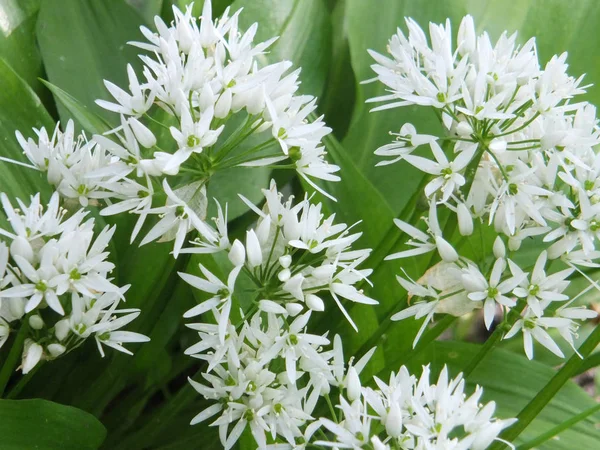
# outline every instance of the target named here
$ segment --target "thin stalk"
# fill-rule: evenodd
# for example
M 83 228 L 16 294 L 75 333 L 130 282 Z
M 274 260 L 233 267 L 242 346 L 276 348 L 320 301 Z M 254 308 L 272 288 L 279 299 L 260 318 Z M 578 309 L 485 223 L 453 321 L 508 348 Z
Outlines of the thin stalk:
M 598 404 L 565 421 L 534 439 L 519 446 L 518 446 L 516 450 L 529 450 L 542 444 L 557 435 L 597 412 L 600 411 L 600 404 Z
M 500 437 L 509 442 L 514 442 L 517 437 L 524 431 L 563 386 L 577 371 L 583 362 L 583 358 L 587 357 L 596 347 L 600 342 L 600 326 L 596 326 L 594 330 L 578 349 L 581 358 L 576 352 L 546 385 L 525 407 L 517 416 L 518 421 L 506 430 Z M 491 446 L 489 450 L 501 450 L 507 445 L 501 442 L 496 442 Z
M 7 384 L 21 356 L 23 348 L 23 344 L 28 333 L 29 327 L 27 317 L 22 322 L 19 330 L 14 340 L 10 351 L 0 371 L 0 399 L 4 393 Z
M 492 349 L 503 336 L 506 331 L 518 320 L 525 305 L 520 308 L 516 307 L 509 312 L 505 321 L 498 325 L 493 332 L 488 338 L 477 354 L 473 357 L 463 371 L 464 377 L 468 377 L 488 355 Z

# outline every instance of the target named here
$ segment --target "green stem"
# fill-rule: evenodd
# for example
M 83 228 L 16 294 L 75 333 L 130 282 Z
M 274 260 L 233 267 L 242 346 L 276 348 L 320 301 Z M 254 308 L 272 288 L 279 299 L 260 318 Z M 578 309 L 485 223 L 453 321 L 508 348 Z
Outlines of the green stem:
M 537 416 L 563 386 L 577 371 L 583 362 L 583 358 L 587 357 L 596 347 L 600 342 L 600 326 L 596 326 L 594 330 L 583 343 L 579 348 L 580 357 L 576 352 L 544 387 L 525 407 L 517 416 L 518 421 L 502 433 L 501 438 L 509 442 L 514 442 L 516 438 L 520 435 Z M 504 448 L 506 444 L 500 442 L 496 442 L 491 446 L 489 450 L 500 450 Z
M 493 348 L 502 337 L 506 331 L 508 331 L 521 315 L 522 310 L 523 310 L 525 306 L 524 303 L 521 307 L 515 306 L 515 308 L 511 309 L 505 321 L 497 326 L 493 332 L 488 338 L 480 350 L 470 361 L 468 365 L 464 368 L 463 373 L 465 378 L 469 376 L 488 355 Z
M 337 416 L 335 412 L 335 409 L 331 401 L 329 394 L 326 394 L 325 397 L 330 410 L 330 412 L 334 421 L 334 422 L 339 423 L 338 420 Z
M 579 368 L 576 373 L 576 375 L 578 375 L 592 368 L 596 367 L 600 365 L 600 352 L 598 352 L 591 355 L 584 360 L 582 364 Z
M 425 332 L 415 347 L 406 358 L 402 360 L 402 364 L 405 365 L 415 357 L 419 355 L 421 351 L 428 347 L 432 343 L 449 327 L 457 320 L 457 316 L 446 315 L 443 319 L 439 320 L 434 326 Z
M 42 365 L 44 361 L 40 361 L 32 370 L 20 379 L 14 387 L 10 390 L 6 396 L 7 399 L 12 399 L 16 398 L 29 382 Z
M 519 446 L 518 446 L 516 450 L 529 450 L 542 444 L 557 435 L 597 412 L 600 411 L 600 404 L 598 404 L 565 421 L 534 439 Z
M 27 336 L 29 327 L 27 318 L 24 319 L 13 343 L 10 351 L 0 371 L 0 398 L 3 395 L 7 384 L 22 354 L 23 344 Z

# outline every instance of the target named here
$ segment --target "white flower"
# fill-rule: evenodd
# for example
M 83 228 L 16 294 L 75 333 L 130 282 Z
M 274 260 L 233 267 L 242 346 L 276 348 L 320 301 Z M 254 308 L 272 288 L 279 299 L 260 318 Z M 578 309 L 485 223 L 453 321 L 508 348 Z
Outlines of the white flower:
M 468 297 L 471 301 L 483 302 L 484 316 L 485 325 L 489 329 L 494 319 L 497 304 L 508 307 L 512 307 L 516 305 L 516 300 L 509 297 L 515 287 L 519 285 L 526 276 L 523 272 L 505 279 L 501 281 L 502 277 L 507 266 L 507 261 L 503 258 L 497 258 L 494 264 L 488 279 L 481 273 L 477 267 L 471 264 L 463 271 L 461 279 L 465 289 L 469 292 Z

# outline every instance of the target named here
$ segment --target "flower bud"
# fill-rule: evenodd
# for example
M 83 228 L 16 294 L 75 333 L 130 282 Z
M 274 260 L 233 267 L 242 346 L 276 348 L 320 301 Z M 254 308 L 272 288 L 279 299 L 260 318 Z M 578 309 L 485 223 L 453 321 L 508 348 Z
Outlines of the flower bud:
M 463 203 L 459 203 L 457 207 L 457 217 L 458 221 L 459 231 L 462 236 L 470 236 L 473 232 L 473 222 L 471 214 L 467 206 Z
M 330 279 L 335 271 L 336 267 L 332 264 L 323 264 L 313 270 L 312 275 L 315 278 L 320 281 L 324 281 Z
M 209 83 L 205 83 L 200 95 L 199 100 L 199 107 L 201 111 L 204 111 L 211 107 L 213 107 L 215 102 L 215 97 Z
M 461 56 L 470 53 L 474 52 L 476 48 L 476 37 L 474 24 L 473 19 L 471 15 L 466 15 L 462 20 L 460 24 L 458 33 L 457 38 L 457 44 L 459 52 Z
M 310 294 L 306 295 L 305 300 L 307 307 L 314 311 L 318 311 L 319 312 L 324 311 L 325 307 L 323 300 L 319 297 L 313 294 Z
M 68 335 L 70 331 L 70 327 L 68 319 L 64 319 L 59 321 L 55 324 L 55 334 L 56 338 L 60 341 L 63 341 Z
M 285 282 L 288 281 L 291 276 L 291 271 L 288 269 L 284 269 L 278 273 L 278 278 L 281 282 Z
M 156 138 L 152 132 L 136 118 L 133 117 L 129 119 L 129 123 L 134 134 L 137 140 L 143 147 L 150 148 L 156 145 Z
M 15 319 L 19 319 L 25 314 L 24 309 L 24 302 L 22 298 L 9 298 L 8 301 L 9 306 L 9 310 L 11 314 Z
M 297 218 L 295 214 L 286 214 L 283 221 L 284 233 L 288 240 L 294 240 L 299 238 L 301 234 L 301 228 Z
M 25 349 L 23 353 L 22 362 L 22 373 L 27 374 L 37 365 L 41 358 L 43 353 L 43 348 L 37 343 L 29 339 L 25 342 Z
M 54 343 L 47 346 L 47 349 L 51 356 L 55 358 L 63 354 L 66 350 L 65 346 L 62 345 L 57 343 Z
M 361 387 L 360 380 L 355 368 L 352 365 L 348 370 L 346 378 L 346 382 L 347 396 L 351 403 L 352 402 L 360 397 Z
M 297 303 L 289 303 L 286 305 L 286 309 L 289 315 L 293 317 L 297 316 L 303 310 L 303 306 L 301 304 Z
M 279 260 L 280 265 L 284 268 L 289 268 L 292 261 L 292 259 L 291 255 L 287 254 L 280 257 Z
M 292 277 L 283 285 L 283 289 L 290 294 L 295 298 L 302 301 L 304 300 L 304 296 L 302 290 L 302 285 L 305 278 L 302 274 L 297 274 Z
M 282 314 L 286 314 L 286 309 L 277 303 L 273 301 L 269 300 L 260 300 L 258 304 L 259 309 L 267 313 Z
M 13 256 L 17 255 L 22 257 L 31 263 L 34 257 L 34 252 L 31 245 L 28 240 L 21 236 L 17 236 L 13 241 L 10 246 L 10 252 Z
M 509 237 L 508 242 L 508 247 L 510 251 L 518 251 L 521 246 L 522 241 L 520 239 L 513 237 Z
M 271 229 L 271 216 L 267 216 L 262 219 L 260 223 L 256 229 L 256 234 L 260 243 L 264 245 L 268 242 Z
M 464 137 L 468 137 L 473 133 L 473 129 L 469 123 L 465 121 L 460 121 L 456 127 L 456 132 L 459 136 Z
M 222 92 L 215 106 L 214 113 L 214 117 L 219 118 L 225 118 L 229 113 L 231 109 L 232 103 L 232 94 L 230 89 L 226 89 L 226 90 Z
M 504 258 L 506 254 L 506 249 L 503 241 L 501 237 L 497 236 L 494 242 L 493 247 L 493 253 L 496 258 Z
M 444 238 L 440 236 L 435 236 L 435 243 L 439 254 L 443 261 L 450 263 L 457 261 L 459 257 L 456 251 Z
M 36 314 L 29 317 L 29 324 L 32 329 L 37 330 L 41 330 L 44 326 L 44 322 L 42 318 L 38 315 Z
M 245 249 L 242 243 L 237 239 L 233 243 L 229 252 L 228 257 L 231 263 L 236 267 L 243 265 L 245 261 Z
M 249 264 L 251 268 L 261 265 L 263 260 L 261 247 L 258 239 L 254 231 L 255 230 L 248 230 L 246 236 L 246 251 Z
M 387 434 L 393 438 L 400 436 L 402 432 L 402 415 L 401 411 L 397 402 L 392 401 L 388 414 L 385 421 L 385 426 Z

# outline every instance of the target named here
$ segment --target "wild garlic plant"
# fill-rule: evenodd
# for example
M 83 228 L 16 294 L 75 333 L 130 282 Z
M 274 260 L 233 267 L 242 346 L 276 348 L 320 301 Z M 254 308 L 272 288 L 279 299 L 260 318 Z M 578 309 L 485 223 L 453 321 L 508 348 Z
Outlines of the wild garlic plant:
M 471 15 L 461 21 L 454 48 L 450 22 L 430 25 L 429 39 L 415 21 L 406 18 L 407 34 L 399 29 L 388 43 L 388 55 L 370 52 L 375 61 L 372 67 L 377 75 L 373 80 L 384 84 L 390 93 L 368 101 L 385 103 L 371 111 L 414 105 L 430 107 L 443 128 L 443 136 L 419 134 L 413 125 L 404 123 L 392 142 L 376 150 L 376 154 L 386 158 L 377 165 L 408 164 L 424 174 L 423 193 L 429 204 L 428 214 L 414 222 L 397 219 L 395 223 L 401 231 L 411 237 L 406 243 L 410 248 L 390 255 L 389 260 L 437 252 L 441 261 L 430 265 L 424 274 L 415 281 L 405 273 L 397 279 L 413 300 L 413 305 L 397 313 L 393 320 L 426 317 L 414 345 L 435 314 L 464 315 L 475 309 L 483 309 L 485 325 L 490 330 L 500 309 L 505 339 L 522 332 L 526 357 L 533 359 L 533 340 L 539 343 L 558 356 L 565 356 L 553 339 L 559 336 L 573 348 L 580 321 L 596 317 L 596 312 L 573 304 L 581 295 L 597 285 L 584 271 L 597 266 L 600 253 L 597 249 L 600 192 L 597 181 L 600 158 L 594 149 L 600 139 L 595 106 L 575 99 L 586 90 L 581 77 L 575 78 L 567 74 L 566 53 L 554 57 L 542 68 L 539 63 L 534 37 L 521 46 L 516 45 L 517 34 L 503 33 L 494 45 L 486 32 L 477 36 Z M 496 236 L 492 244 L 470 258 L 460 254 L 469 250 L 463 243 L 492 233 Z M 573 275 L 582 275 L 589 280 L 589 287 L 578 293 L 566 293 Z M 521 257 L 522 243 L 534 240 L 537 258 Z M 444 212 L 445 224 L 438 217 Z
M 363 387 L 359 376 L 375 353 L 375 347 L 357 359 L 344 357 L 342 337 L 333 330 L 317 333 L 316 318 L 329 318 L 334 307 L 358 332 L 349 304 L 378 305 L 369 295 L 369 249 L 360 248 L 360 224 L 344 225 L 309 193 L 298 201 L 271 180 L 262 209 L 239 193 L 254 219 L 242 238 L 235 238 L 228 221 L 228 205 L 216 198 L 216 218 L 207 219 L 211 183 L 216 173 L 235 167 L 263 167 L 294 170 L 314 190 L 331 199 L 318 181 L 339 181 L 339 167 L 327 161 L 323 138 L 331 132 L 321 117 L 315 118 L 316 98 L 298 93 L 300 72 L 288 61 L 268 62 L 267 53 L 275 38 L 254 45 L 257 23 L 242 31 L 238 24 L 240 11 L 213 20 L 211 1 L 206 0 L 200 18 L 174 7 L 174 20 L 168 24 L 156 16 L 154 31 L 142 26 L 145 41 L 130 43 L 141 50 L 141 72 L 127 64 L 128 89 L 104 81 L 114 101 L 98 100 L 97 105 L 117 115 L 119 126 L 100 135 L 76 134 L 73 121 L 52 131 L 36 129 L 37 140 L 16 136 L 29 162 L 11 161 L 44 173 L 55 192 L 44 211 L 39 194 L 16 210 L 4 196 L 1 200 L 12 230 L 0 229 L 6 243 L 0 244 L 0 346 L 17 329 L 24 343 L 22 370 L 27 374 L 41 359 L 53 359 L 78 347 L 87 338 L 128 353 L 122 343 L 146 341 L 145 335 L 120 330 L 141 312 L 136 309 L 118 309 L 128 288 L 114 285 L 107 247 L 116 228 L 107 226 L 94 238 L 94 220 L 85 218 L 94 207 L 102 217 L 129 213 L 137 217 L 130 243 L 172 242 L 172 255 L 226 255 L 218 273 L 201 263 L 195 273 L 179 272 L 180 279 L 206 298 L 183 315 L 199 338 L 184 354 L 199 361 L 197 375 L 189 378 L 202 409 L 191 421 L 217 427 L 222 446 L 229 450 L 249 433 L 259 449 L 328 448 L 430 450 L 486 450 L 515 419 L 496 419 L 494 401 L 483 404 L 481 387 L 470 393 L 461 374 L 452 379 L 445 366 L 434 385 L 427 365 L 418 378 L 402 366 L 386 383 L 377 377 Z M 423 172 L 428 211 L 421 227 L 416 220 L 395 220 L 400 231 L 411 236 L 408 249 L 388 256 L 389 260 L 433 253 L 439 256 L 415 282 L 406 272 L 398 281 L 415 301 L 392 318 L 425 317 L 415 345 L 436 313 L 463 315 L 482 308 L 486 327 L 491 328 L 500 306 L 506 338 L 523 332 L 526 355 L 533 358 L 533 338 L 559 356 L 564 355 L 547 330 L 554 330 L 573 347 L 579 320 L 595 317 L 595 312 L 573 305 L 580 294 L 566 294 L 572 277 L 598 265 L 595 245 L 600 187 L 596 187 L 597 157 L 593 149 L 599 139 L 594 106 L 571 99 L 585 91 L 580 80 L 566 75 L 565 55 L 555 57 L 541 70 L 533 39 L 521 47 L 504 33 L 494 47 L 486 33 L 476 37 L 473 20 L 467 15 L 459 29 L 457 47 L 453 50 L 450 24 L 430 26 L 430 42 L 415 22 L 407 18 L 408 37 L 400 30 L 389 42 L 390 57 L 374 53 L 376 77 L 391 93 L 371 100 L 386 103 L 375 110 L 412 105 L 431 106 L 445 131 L 443 136 L 419 134 L 413 125 L 403 123 L 393 142 L 377 150 L 384 164 L 407 163 Z M 488 252 L 464 257 L 462 243 L 475 234 L 493 231 L 495 239 Z M 519 257 L 522 242 L 535 238 L 541 249 L 532 261 Z

